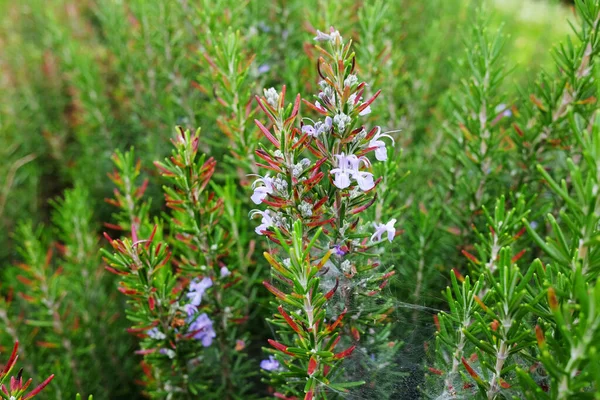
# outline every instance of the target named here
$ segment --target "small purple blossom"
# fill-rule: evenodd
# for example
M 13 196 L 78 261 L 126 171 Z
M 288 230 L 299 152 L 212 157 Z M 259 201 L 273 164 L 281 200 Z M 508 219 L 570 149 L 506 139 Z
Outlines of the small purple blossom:
M 347 252 L 342 249 L 341 245 L 335 245 L 334 248 L 334 254 L 339 257 L 343 257 L 346 253 Z
M 189 332 L 193 332 L 193 338 L 201 341 L 204 347 L 209 347 L 216 336 L 216 334 L 213 328 L 213 323 L 205 312 L 196 318 L 192 317 L 188 318 L 188 323 L 190 323 Z
M 173 359 L 175 356 L 176 355 L 174 350 L 170 349 L 163 348 L 159 350 L 159 353 L 165 355 L 171 359 Z
M 190 316 L 194 315 L 197 311 L 198 310 L 197 307 L 192 304 L 185 304 L 183 308 L 187 315 Z
M 387 224 L 381 224 L 373 223 L 376 230 L 374 234 L 371 236 L 371 240 L 378 242 L 382 240 L 382 234 L 387 233 L 388 242 L 392 242 L 395 236 L 396 231 L 394 226 L 397 220 L 392 218 Z
M 280 364 L 273 356 L 269 356 L 269 358 L 267 359 L 262 360 L 260 364 L 260 368 L 265 370 L 268 371 L 275 371 L 279 369 L 280 369 Z
M 263 64 L 258 67 L 257 71 L 259 74 L 263 74 L 269 72 L 271 68 L 269 64 Z
M 504 104 L 498 104 L 500 105 L 496 106 L 495 111 L 496 113 L 500 113 L 501 117 L 510 117 L 512 116 L 512 112 L 508 106 Z
M 230 275 L 231 273 L 227 267 L 225 266 L 224 266 L 220 268 L 220 277 L 223 278 L 224 278 Z
M 331 117 L 327 116 L 324 121 L 326 122 L 318 121 L 313 125 L 302 125 L 302 132 L 307 134 L 313 137 L 318 137 L 320 134 L 329 132 L 332 127 L 332 121 Z
M 207 289 L 211 287 L 213 283 L 211 279 L 206 277 L 201 280 L 195 279 L 190 282 L 189 287 L 189 291 L 186 296 L 189 298 L 192 305 L 198 307 L 201 303 L 202 297 Z

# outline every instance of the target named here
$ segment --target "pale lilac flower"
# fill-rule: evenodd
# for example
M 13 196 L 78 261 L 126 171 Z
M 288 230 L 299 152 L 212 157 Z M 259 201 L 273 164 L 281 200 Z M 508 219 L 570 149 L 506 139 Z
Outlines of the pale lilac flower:
M 359 186 L 360 189 L 364 191 L 370 190 L 375 185 L 373 176 L 370 172 L 360 171 L 360 163 L 362 162 L 368 165 L 368 160 L 363 157 L 359 158 L 355 155 L 346 156 L 344 153 L 335 156 L 338 160 L 338 168 L 331 169 L 331 173 L 335 175 L 333 184 L 340 189 L 344 189 L 351 185 L 350 178 L 354 178 Z
M 317 30 L 317 36 L 314 37 L 314 40 L 317 41 L 327 41 L 331 40 L 331 36 L 319 30 Z
M 190 316 L 194 315 L 197 311 L 197 307 L 192 304 L 185 304 L 183 308 L 187 315 Z
M 396 219 L 392 219 L 386 224 L 381 224 L 373 223 L 376 230 L 374 234 L 371 236 L 371 240 L 378 242 L 382 240 L 382 234 L 387 233 L 388 242 L 392 242 L 395 236 L 396 231 L 394 226 L 396 222 Z
M 317 137 L 316 131 L 313 125 L 303 125 L 302 128 L 302 133 L 305 133 L 313 137 Z
M 342 42 L 342 38 L 339 32 L 340 31 L 335 30 L 335 31 L 332 30 L 330 34 L 327 34 L 318 30 L 317 31 L 317 36 L 313 37 L 315 41 L 328 41 L 335 42 L 339 37 L 339 41 Z
M 224 278 L 230 275 L 231 273 L 226 266 L 222 266 L 220 270 L 220 277 L 223 278 Z
M 201 304 L 202 297 L 205 291 L 213 285 L 212 279 L 206 277 L 201 280 L 195 279 L 190 282 L 189 287 L 189 291 L 186 296 L 190 299 L 190 303 L 196 307 Z
M 157 340 L 162 340 L 166 339 L 166 335 L 162 332 L 156 327 L 154 327 L 147 331 L 147 335 L 151 338 Z
M 303 133 L 307 133 L 310 136 L 314 137 L 318 137 L 320 134 L 325 133 L 330 131 L 332 126 L 332 121 L 331 117 L 327 116 L 324 122 L 320 121 L 317 121 L 314 126 L 310 125 L 303 125 L 302 130 Z
M 375 156 L 377 160 L 382 161 L 386 161 L 388 157 L 386 147 L 386 143 L 380 139 L 384 137 L 391 139 L 393 145 L 395 143 L 393 138 L 389 135 L 381 133 L 381 130 L 378 126 L 378 131 L 370 141 L 368 147 L 375 147 Z
M 267 371 L 275 371 L 279 369 L 280 368 L 280 364 L 272 355 L 267 359 L 262 360 L 259 367 Z
M 367 115 L 371 113 L 371 109 L 370 106 L 367 106 L 366 108 L 359 112 L 359 116 L 363 116 Z
M 538 223 L 535 221 L 531 221 L 533 222 L 530 222 L 529 226 L 530 224 L 530 227 L 534 230 L 536 230 L 538 226 Z
M 193 338 L 201 340 L 203 347 L 209 347 L 216 336 L 216 334 L 213 328 L 213 323 L 205 312 L 196 318 L 188 318 L 188 323 L 190 323 L 189 331 L 194 333 Z
M 263 231 L 266 231 L 269 227 L 273 227 L 274 223 L 270 210 L 266 210 L 264 211 L 256 211 L 252 214 L 254 215 L 259 214 L 262 218 L 261 223 L 262 224 L 255 228 L 255 232 L 260 235 L 263 235 Z
M 165 355 L 171 359 L 173 359 L 174 358 L 176 354 L 174 350 L 170 349 L 163 348 L 159 350 L 159 353 Z
M 274 190 L 273 182 L 273 178 L 271 178 L 268 174 L 258 179 L 253 183 L 252 187 L 254 191 L 250 199 L 256 204 L 261 204 L 264 199 L 269 195 L 267 194 L 272 194 Z M 257 186 L 258 183 L 263 183 L 264 186 Z
M 259 74 L 263 74 L 269 72 L 271 68 L 269 64 L 263 64 L 258 67 L 257 71 Z
M 315 103 L 315 107 L 321 111 L 326 112 L 327 110 L 321 105 L 319 101 L 316 101 Z
M 358 158 L 356 155 L 351 155 L 347 157 L 348 164 L 352 171 L 352 175 L 362 191 L 367 191 L 373 188 L 375 184 L 373 174 L 369 172 L 364 171 L 360 171 L 360 166 L 361 162 L 368 166 L 369 162 L 367 158 L 363 157 Z
M 510 108 L 504 104 L 502 103 L 495 107 L 495 112 L 500 114 L 503 117 L 510 117 L 512 116 L 512 112 Z
M 338 168 L 331 169 L 331 173 L 334 174 L 334 185 L 340 189 L 344 189 L 350 186 L 350 178 L 353 173 L 353 171 L 347 157 L 342 153 L 334 156 L 338 159 Z
M 335 245 L 334 248 L 334 254 L 339 257 L 343 257 L 346 253 L 346 252 L 344 249 L 343 250 L 341 245 Z
M 367 191 L 371 189 L 375 186 L 373 174 L 369 172 L 363 171 L 355 171 L 354 173 L 354 177 L 357 182 L 360 189 L 364 191 Z

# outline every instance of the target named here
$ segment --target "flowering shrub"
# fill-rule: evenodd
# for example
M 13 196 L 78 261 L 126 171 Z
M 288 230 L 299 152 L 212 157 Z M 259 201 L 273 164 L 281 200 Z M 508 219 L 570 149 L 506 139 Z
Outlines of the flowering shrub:
M 43 5 L 31 0 L 0 5 L 7 21 L 0 21 L 0 42 L 5 50 L 0 77 L 0 154 L 8 162 L 0 166 L 0 338 L 0 351 L 8 362 L 0 366 L 1 399 L 239 399 L 269 398 L 288 399 L 590 399 L 599 397 L 600 288 L 599 199 L 600 118 L 598 112 L 600 0 L 575 0 L 573 6 L 487 1 L 476 7 L 465 0 L 374 2 L 335 1 L 312 5 L 299 2 L 126 0 L 58 1 Z

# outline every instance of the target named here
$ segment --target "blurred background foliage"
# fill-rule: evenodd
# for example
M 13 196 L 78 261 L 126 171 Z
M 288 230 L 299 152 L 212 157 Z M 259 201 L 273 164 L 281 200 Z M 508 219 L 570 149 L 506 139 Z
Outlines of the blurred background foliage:
M 370 90 L 384 89 L 372 112 L 384 130 L 401 130 L 396 136 L 403 150 L 399 171 L 411 171 L 386 204 L 408 210 L 397 224 L 410 233 L 436 224 L 434 215 L 425 213 L 422 206 L 437 195 L 429 186 L 439 175 L 440 165 L 432 162 L 444 146 L 442 129 L 451 112 L 449 95 L 459 84 L 455 63 L 463 56 L 465 25 L 478 1 L 456 0 L 335 1 L 311 0 L 240 1 L 236 0 L 1 0 L 0 5 L 0 181 L 0 293 L 6 297 L 17 273 L 9 266 L 20 257 L 14 239 L 36 235 L 17 225 L 24 220 L 46 225 L 60 217 L 60 206 L 50 201 L 61 197 L 85 204 L 93 215 L 84 215 L 96 249 L 102 222 L 108 222 L 113 209 L 101 200 L 112 196 L 112 184 L 106 175 L 112 168 L 111 153 L 134 146 L 150 181 L 149 196 L 158 200 L 159 180 L 151 161 L 162 159 L 170 152 L 169 142 L 176 124 L 192 129 L 202 127 L 202 149 L 226 165 L 232 165 L 231 142 L 223 139 L 223 120 L 237 115 L 236 107 L 256 106 L 248 102 L 265 87 L 288 85 L 288 92 L 308 95 L 316 90 L 315 53 L 310 46 L 315 30 L 335 26 L 344 37 L 353 36 L 362 79 L 372 83 Z M 506 92 L 508 99 L 543 70 L 552 66 L 550 48 L 569 32 L 570 5 L 566 2 L 534 0 L 491 0 L 487 2 L 492 16 L 491 31 L 501 26 L 509 36 L 504 53 L 507 70 L 518 66 L 507 79 Z M 116 332 L 102 343 L 92 343 L 82 331 L 80 351 L 96 347 L 98 352 L 78 359 L 98 367 L 94 380 L 88 367 L 71 366 L 72 381 L 63 383 L 85 389 L 101 398 L 133 398 L 132 386 L 138 371 L 120 358 L 130 350 L 130 340 L 124 330 L 119 302 L 110 300 L 111 310 L 86 317 L 99 325 L 90 329 Z M 415 304 L 432 304 L 422 296 L 432 291 L 410 286 L 424 251 L 456 245 L 451 241 L 433 236 L 414 245 L 423 235 L 403 234 L 392 257 L 400 257 L 407 266 L 401 270 L 398 299 Z M 240 95 L 229 109 L 219 101 L 245 65 L 250 65 Z M 32 364 L 46 359 L 45 350 L 33 351 L 41 344 L 29 328 L 24 358 Z M 430 254 L 425 280 L 452 265 L 441 250 Z M 105 291 L 91 295 L 91 304 L 106 304 Z M 215 67 L 209 61 L 225 56 L 228 72 Z M 77 260 L 66 259 L 73 277 L 78 277 Z M 39 377 L 58 366 L 38 364 Z M 51 243 L 58 235 L 40 234 L 40 243 Z M 123 365 L 116 373 L 106 373 L 105 365 Z M 91 258 L 97 264 L 87 266 L 91 271 L 103 269 L 99 259 Z M 252 132 L 256 131 L 249 121 L 237 121 Z M 226 180 L 226 166 L 215 179 Z M 152 202 L 155 211 L 162 207 L 160 200 Z M 98 281 L 110 286 L 110 278 L 104 277 Z
M 146 165 L 168 153 L 167 141 L 175 124 L 191 127 L 202 126 L 208 148 L 220 133 L 216 125 L 220 105 L 213 100 L 212 72 L 201 54 L 212 47 L 229 28 L 240 31 L 242 52 L 255 56 L 250 72 L 255 93 L 263 87 L 292 81 L 291 92 L 309 93 L 315 84 L 310 57 L 302 57 L 313 30 L 331 25 L 356 38 L 360 61 L 374 87 L 385 87 L 385 100 L 378 105 L 386 113 L 385 128 L 403 129 L 402 138 L 428 143 L 438 100 L 453 80 L 447 62 L 462 48 L 461 29 L 469 10 L 469 2 L 456 0 L 374 2 L 278 1 L 269 2 L 247 1 L 88 0 L 0 1 L 0 143 L 0 183 L 0 260 L 5 262 L 15 255 L 9 234 L 21 217 L 47 222 L 49 213 L 48 201 L 79 180 L 97 200 L 110 196 L 111 184 L 105 177 L 111 167 L 110 156 L 115 148 L 125 149 L 134 144 Z M 494 24 L 503 24 L 511 36 L 506 53 L 510 65 L 526 66 L 510 77 L 520 84 L 551 61 L 548 49 L 569 30 L 565 19 L 570 9 L 553 2 L 529 0 L 494 0 Z M 108 206 L 99 203 L 95 211 L 102 220 L 108 220 Z

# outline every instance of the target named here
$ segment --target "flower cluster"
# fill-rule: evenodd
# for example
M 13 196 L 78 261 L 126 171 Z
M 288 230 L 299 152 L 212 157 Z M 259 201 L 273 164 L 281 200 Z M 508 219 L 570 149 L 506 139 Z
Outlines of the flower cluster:
M 272 146 L 261 148 L 255 152 L 263 162 L 256 164 L 269 172 L 254 182 L 251 200 L 258 205 L 267 205 L 266 210 L 252 210 L 251 216 L 260 216 L 261 220 L 255 230 L 284 248 L 287 258 L 274 251 L 266 256 L 273 268 L 273 277 L 284 290 L 266 281 L 265 286 L 282 302 L 278 311 L 288 329 L 300 336 L 322 335 L 334 341 L 327 344 L 313 340 L 313 347 L 303 340 L 295 343 L 309 352 L 333 351 L 337 344 L 345 344 L 348 348 L 332 359 L 324 355 L 303 358 L 284 349 L 288 347 L 278 342 L 270 343 L 280 354 L 261 363 L 263 370 L 276 372 L 297 367 L 304 368 L 311 383 L 303 390 L 306 398 L 318 397 L 321 391 L 319 382 L 327 382 L 330 368 L 351 354 L 354 348 L 369 337 L 375 340 L 378 325 L 383 325 L 390 307 L 379 295 L 394 272 L 391 268 L 378 272 L 378 258 L 371 250 L 381 242 L 384 232 L 391 243 L 396 234 L 395 218 L 384 224 L 372 222 L 366 210 L 376 202 L 380 178 L 374 175 L 370 154 L 378 161 L 388 160 L 387 137 L 393 145 L 393 138 L 381 132 L 381 127 L 366 128 L 360 120 L 371 113 L 371 105 L 380 92 L 363 101 L 367 88 L 366 83 L 360 82 L 355 72 L 355 60 L 349 43 L 343 43 L 340 33 L 332 29 L 329 34 L 318 32 L 315 40 L 327 43 L 328 50 L 315 46 L 321 54 L 318 64 L 320 90 L 313 101 L 302 99 L 298 95 L 292 105 L 285 106 L 285 85 L 280 93 L 272 88 L 265 91 L 265 96 L 256 100 L 271 122 L 269 128 L 257 120 L 256 124 Z M 349 315 L 347 304 L 364 297 L 381 302 L 377 310 Z M 303 117 L 297 125 L 301 103 L 317 114 L 317 119 Z M 298 242 L 300 247 L 295 250 L 296 262 L 285 243 Z M 284 384 L 286 395 L 299 395 L 297 389 Z M 339 287 L 347 297 L 343 302 L 336 299 Z M 328 325 L 318 325 L 322 317 L 335 322 Z M 291 296 L 307 299 L 297 304 L 289 300 Z M 308 249 L 308 259 L 303 259 L 299 253 Z M 375 332 L 361 338 L 360 332 Z M 302 311 L 302 317 L 295 311 L 299 307 Z M 291 290 L 293 294 L 285 295 L 286 290 Z M 277 387 L 276 378 L 271 382 Z M 369 232 L 372 223 L 374 231 Z

